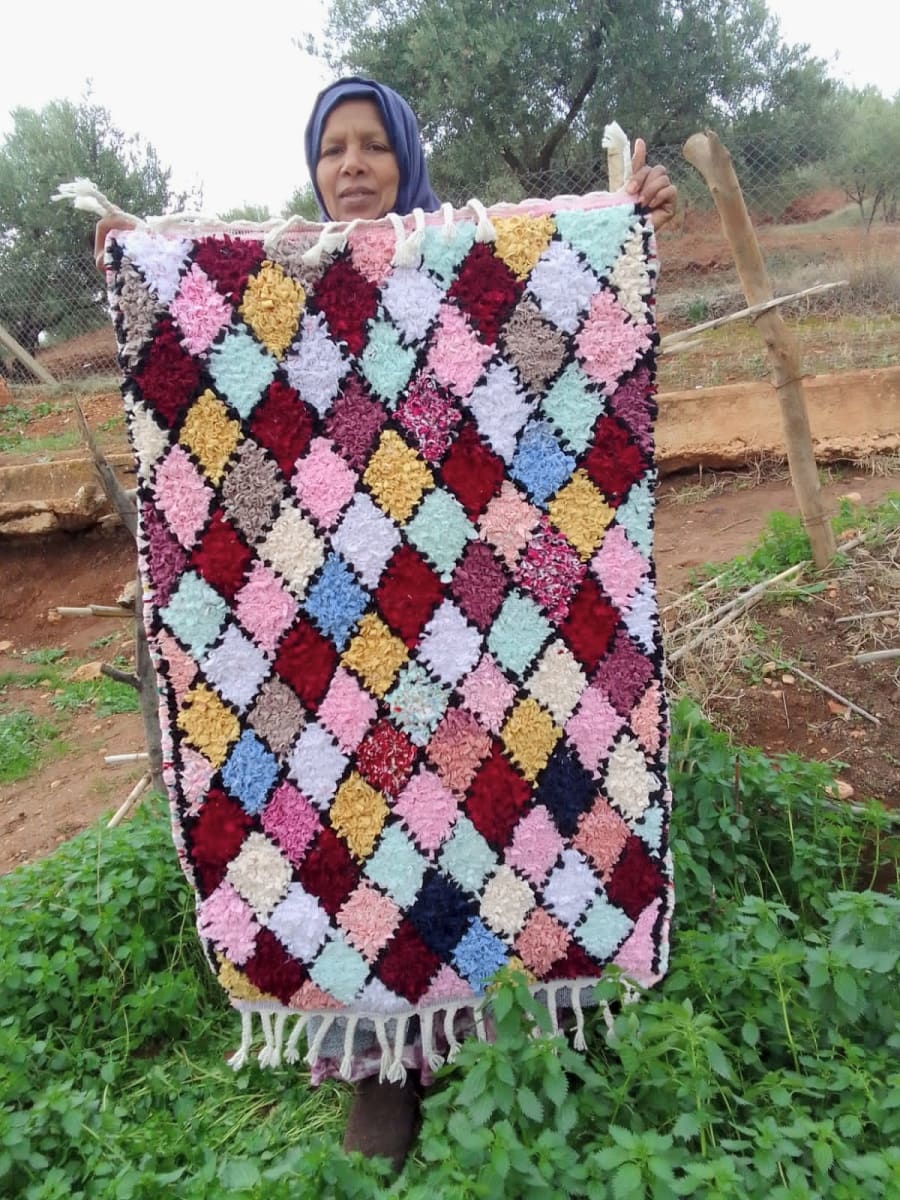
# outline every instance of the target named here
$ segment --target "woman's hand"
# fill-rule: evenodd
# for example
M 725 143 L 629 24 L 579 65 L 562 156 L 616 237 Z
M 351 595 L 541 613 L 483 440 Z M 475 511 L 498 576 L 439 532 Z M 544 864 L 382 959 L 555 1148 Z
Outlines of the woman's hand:
M 135 227 L 135 223 L 130 219 L 122 214 L 110 214 L 99 221 L 96 227 L 94 253 L 97 268 L 102 274 L 104 270 L 105 244 L 106 238 L 109 232 L 119 229 L 127 230 Z
M 657 231 L 672 218 L 675 212 L 677 203 L 677 189 L 671 182 L 664 166 L 656 165 L 651 167 L 646 164 L 646 143 L 640 138 L 635 141 L 632 164 L 632 174 L 625 189 L 650 211 L 654 227 Z

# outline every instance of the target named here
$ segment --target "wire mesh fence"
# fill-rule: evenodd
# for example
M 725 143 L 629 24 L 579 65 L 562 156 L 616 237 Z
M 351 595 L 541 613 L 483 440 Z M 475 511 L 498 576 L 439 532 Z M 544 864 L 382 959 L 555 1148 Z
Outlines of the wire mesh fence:
M 870 202 L 852 203 L 834 172 L 821 163 L 794 163 L 772 147 L 750 146 L 732 152 L 740 183 L 764 250 L 777 296 L 797 292 L 816 283 L 845 279 L 847 286 L 791 305 L 784 313 L 799 337 L 805 368 L 819 372 L 878 367 L 895 363 L 900 342 L 900 225 L 887 202 L 873 215 Z M 8 279 L 0 268 L 0 322 L 58 383 L 83 389 L 109 389 L 117 384 L 114 336 L 107 315 L 103 286 L 89 259 L 60 256 L 49 270 L 19 270 Z M 657 315 L 663 334 L 739 310 L 745 303 L 719 220 L 702 178 L 683 160 L 680 144 L 651 148 L 650 161 L 664 163 L 679 192 L 678 212 L 659 237 L 661 268 Z M 662 390 L 701 387 L 768 376 L 764 347 L 752 327 L 744 322 L 705 335 L 701 346 L 660 360 L 659 382 Z M 603 189 L 606 185 L 606 159 L 602 150 L 594 163 L 562 161 L 550 171 L 533 171 L 519 178 L 502 169 L 479 185 L 479 197 L 485 204 Z M 35 371 L 0 344 L 0 378 L 14 391 L 36 385 Z M 461 207 L 473 194 L 464 181 L 443 178 L 435 171 L 435 188 L 442 197 Z

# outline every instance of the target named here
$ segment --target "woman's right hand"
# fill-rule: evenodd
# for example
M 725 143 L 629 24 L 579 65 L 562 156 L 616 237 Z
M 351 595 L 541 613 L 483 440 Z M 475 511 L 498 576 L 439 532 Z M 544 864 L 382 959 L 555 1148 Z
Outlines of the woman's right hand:
M 135 222 L 124 214 L 114 213 L 105 217 L 98 222 L 96 227 L 94 253 L 97 270 L 104 273 L 105 242 L 107 235 L 114 230 L 126 230 L 135 228 Z

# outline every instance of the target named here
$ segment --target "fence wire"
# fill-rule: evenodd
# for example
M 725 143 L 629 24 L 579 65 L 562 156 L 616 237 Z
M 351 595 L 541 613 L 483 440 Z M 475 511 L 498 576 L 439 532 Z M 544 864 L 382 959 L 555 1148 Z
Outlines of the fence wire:
M 895 363 L 900 342 L 900 227 L 889 207 L 870 217 L 870 204 L 855 205 L 823 164 L 791 162 L 770 147 L 756 145 L 732 153 L 746 201 L 759 235 L 777 296 L 792 293 L 820 282 L 847 279 L 846 287 L 803 301 L 783 311 L 798 336 L 806 369 L 818 372 L 880 367 Z M 118 375 L 114 339 L 101 282 L 89 262 L 60 259 L 50 274 L 18 270 L 10 280 L 0 271 L 0 323 L 13 332 L 56 381 L 86 390 L 115 387 Z M 702 178 L 683 160 L 680 144 L 651 148 L 648 161 L 663 163 L 679 191 L 678 212 L 659 237 L 661 269 L 657 312 L 663 335 L 741 309 L 745 303 L 715 209 Z M 662 390 L 701 387 L 768 376 L 763 343 L 747 323 L 706 334 L 699 348 L 660 359 L 659 382 Z M 481 185 L 479 198 L 486 204 L 601 189 L 606 186 L 605 154 L 592 163 L 562 161 L 550 171 L 528 173 L 524 180 L 501 172 Z M 35 376 L 0 345 L 0 376 L 13 391 L 36 384 Z M 459 207 L 472 196 L 465 182 L 435 174 L 436 191 Z

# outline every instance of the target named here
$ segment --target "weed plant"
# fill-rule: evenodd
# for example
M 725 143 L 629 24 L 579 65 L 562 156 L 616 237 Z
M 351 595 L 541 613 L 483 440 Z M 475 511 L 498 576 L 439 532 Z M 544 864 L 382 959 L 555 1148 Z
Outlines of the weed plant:
M 719 576 L 719 590 L 748 586 L 768 579 L 793 565 L 812 559 L 811 547 L 800 516 L 775 511 L 770 514 L 766 525 L 754 548 L 748 555 L 735 557 L 726 564 L 707 564 L 702 571 L 708 576 Z M 867 543 L 873 548 L 882 544 L 887 537 L 900 529 L 900 492 L 890 492 L 878 504 L 867 507 L 854 504 L 845 498 L 840 500 L 837 515 L 831 520 L 836 535 L 852 530 L 865 535 Z
M 900 1116 L 897 849 L 884 811 L 874 805 L 859 813 L 826 802 L 827 768 L 739 747 L 711 728 L 688 700 L 673 711 L 671 752 L 677 904 L 669 973 L 661 987 L 624 1006 L 616 978 L 603 979 L 598 990 L 616 1015 L 612 1035 L 598 1010 L 588 1018 L 588 1053 L 575 1052 L 563 1038 L 531 1036 L 548 1019 L 519 976 L 504 977 L 493 992 L 494 1044 L 467 1043 L 427 1100 L 418 1148 L 399 1181 L 392 1182 L 381 1164 L 343 1155 L 338 1147 L 346 1089 L 326 1084 L 314 1094 L 296 1068 L 231 1072 L 223 1058 L 236 1045 L 237 1025 L 212 980 L 193 933 L 190 895 L 175 862 L 163 804 L 147 802 L 129 825 L 112 832 L 98 827 L 0 881 L 0 960 L 4 998 L 0 1034 L 0 1195 L 21 1200 L 183 1200 L 390 1197 L 423 1200 L 704 1197 L 710 1200 L 867 1200 L 900 1194 Z

